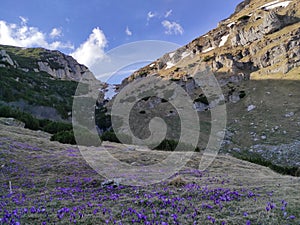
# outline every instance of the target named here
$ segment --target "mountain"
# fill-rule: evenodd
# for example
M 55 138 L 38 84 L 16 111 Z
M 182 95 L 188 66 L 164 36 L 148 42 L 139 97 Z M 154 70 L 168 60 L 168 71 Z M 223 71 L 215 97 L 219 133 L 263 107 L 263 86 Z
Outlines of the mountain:
M 1 104 L 7 105 L 28 112 L 37 117 L 55 120 L 70 120 L 74 95 L 79 81 L 86 78 L 96 80 L 94 76 L 86 66 L 80 64 L 73 58 L 58 51 L 52 51 L 41 48 L 21 48 L 17 47 L 0 45 L 0 96 Z M 102 84 L 98 81 L 99 89 Z
M 236 10 L 230 17 L 220 22 L 217 27 L 206 34 L 195 39 L 186 45 L 172 52 L 168 53 L 124 79 L 119 87 L 120 94 L 124 90 L 129 93 L 128 87 L 135 82 L 149 78 L 156 78 L 170 81 L 183 88 L 193 101 L 193 107 L 197 110 L 200 120 L 201 133 L 198 145 L 201 149 L 205 149 L 208 143 L 211 129 L 211 110 L 224 100 L 226 104 L 227 122 L 225 138 L 222 144 L 221 151 L 245 158 L 261 158 L 279 165 L 300 166 L 299 142 L 300 136 L 300 91 L 299 87 L 300 81 L 300 2 L 296 0 L 290 1 L 277 0 L 273 1 L 245 0 L 237 6 Z M 180 135 L 180 118 L 174 107 L 168 101 L 179 98 L 178 93 L 170 91 L 163 99 L 154 96 L 150 96 L 136 102 L 131 113 L 131 126 L 119 131 L 127 134 L 131 129 L 139 138 L 146 138 L 150 135 L 149 130 L 145 128 L 153 117 L 161 117 L 170 127 L 167 132 L 167 139 L 178 139 Z M 214 74 L 223 93 L 209 97 L 203 90 L 204 86 L 199 85 L 194 78 L 194 72 L 198 68 L 207 68 Z M 106 106 L 111 107 L 113 101 Z
M 188 77 L 191 70 L 196 64 L 204 64 L 212 69 L 217 75 L 219 79 L 229 75 L 233 76 L 242 73 L 244 77 L 254 79 L 277 78 L 299 78 L 300 54 L 300 48 L 299 44 L 300 34 L 300 2 L 295 0 L 293 1 L 270 1 L 246 0 L 237 6 L 235 12 L 228 18 L 220 22 L 217 28 L 212 30 L 173 52 L 167 54 L 145 67 L 137 71 L 131 76 L 124 81 L 124 83 L 128 82 L 142 75 L 157 74 L 162 77 L 181 79 Z

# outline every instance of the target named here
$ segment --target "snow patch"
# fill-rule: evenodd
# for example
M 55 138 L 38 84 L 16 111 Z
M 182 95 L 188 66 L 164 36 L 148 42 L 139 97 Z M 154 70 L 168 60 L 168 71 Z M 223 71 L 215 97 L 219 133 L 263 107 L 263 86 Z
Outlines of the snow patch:
M 113 99 L 111 98 L 117 94 L 116 90 L 116 86 L 114 85 L 108 85 L 108 87 L 104 89 L 104 99 L 109 99 L 107 100 Z
M 166 63 L 167 65 L 168 66 L 164 69 L 168 69 L 174 66 L 175 64 L 169 61 L 169 62 Z
M 274 1 L 266 4 L 261 7 L 262 8 L 266 9 L 264 10 L 269 10 L 280 7 L 284 7 L 284 8 L 288 6 L 292 1 L 286 1 L 280 2 L 277 0 L 278 1 Z
M 192 53 L 190 52 L 183 52 L 181 56 L 182 58 L 183 59 L 187 57 Z
M 148 66 L 151 67 L 155 66 L 155 64 L 153 63 Z
M 235 25 L 235 22 L 232 22 L 228 24 L 227 27 L 232 27 L 230 26 Z
M 273 9 L 279 7 L 284 7 L 284 8 L 288 6 L 291 2 L 292 1 L 283 1 L 285 2 L 280 2 L 276 4 L 269 6 L 264 9 L 268 10 Z
M 226 35 L 221 38 L 221 43 L 220 41 L 219 47 L 220 47 L 224 46 L 228 39 L 229 35 L 230 34 Z
M 203 53 L 204 53 L 208 52 L 216 48 L 213 47 L 210 47 L 203 51 Z
M 170 54 L 169 52 L 169 57 L 172 58 L 175 54 L 175 52 L 171 52 Z
M 267 3 L 268 4 L 265 4 L 259 8 L 269 7 L 268 6 L 275 4 L 279 2 L 279 0 L 275 0 L 275 1 Z

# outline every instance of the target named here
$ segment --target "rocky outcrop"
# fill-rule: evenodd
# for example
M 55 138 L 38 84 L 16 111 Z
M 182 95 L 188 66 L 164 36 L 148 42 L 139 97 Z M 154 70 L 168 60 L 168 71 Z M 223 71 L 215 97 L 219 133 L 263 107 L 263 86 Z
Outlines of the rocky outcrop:
M 16 68 L 17 66 L 16 62 L 13 61 L 10 56 L 5 50 L 1 49 L 0 52 L 0 67 L 6 67 L 7 65 Z
M 217 27 L 206 34 L 197 38 L 188 44 L 170 53 L 166 54 L 154 62 L 132 74 L 131 76 L 123 81 L 124 85 L 139 77 L 155 74 L 172 79 L 184 79 L 191 76 L 194 66 L 201 65 L 210 67 L 218 76 L 217 78 L 221 80 L 227 79 L 231 76 L 242 73 L 248 79 L 253 72 L 262 74 L 287 73 L 296 67 L 299 67 L 300 52 L 299 45 L 300 1 L 281 1 L 275 2 L 271 0 L 263 3 L 257 0 L 246 0 L 237 6 L 235 13 L 228 18 L 220 22 Z
M 73 80 L 77 81 L 81 80 L 84 75 L 88 74 L 92 74 L 87 67 L 83 65 L 78 63 L 73 57 L 66 55 L 58 51 L 52 51 L 40 48 L 38 49 L 38 53 L 34 56 L 30 56 L 30 64 L 27 64 L 28 58 L 25 51 L 31 52 L 35 49 L 27 49 L 9 46 L 9 47 L 0 45 L 0 67 L 10 67 L 14 68 L 19 69 L 25 72 L 33 71 L 37 73 L 41 72 L 45 72 L 56 78 L 68 80 Z

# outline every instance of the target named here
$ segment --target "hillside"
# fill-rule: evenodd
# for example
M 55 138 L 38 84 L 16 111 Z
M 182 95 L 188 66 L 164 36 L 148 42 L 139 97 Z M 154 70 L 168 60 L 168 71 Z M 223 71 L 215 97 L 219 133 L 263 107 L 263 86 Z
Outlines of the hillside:
M 50 135 L 46 133 L 28 130 L 20 127 L 7 126 L 0 124 L 0 169 L 2 176 L 0 176 L 0 194 L 1 198 L 0 211 L 0 224 L 61 224 L 174 224 L 231 224 L 235 225 L 246 224 L 299 224 L 299 197 L 300 178 L 279 175 L 267 168 L 236 159 L 225 155 L 219 155 L 208 170 L 202 171 L 197 170 L 202 153 L 195 153 L 189 162 L 183 168 L 168 179 L 160 183 L 146 186 L 135 186 L 112 183 L 94 171 L 82 156 L 81 151 L 90 152 L 96 160 L 95 154 L 103 154 L 104 158 L 106 150 L 122 163 L 127 163 L 138 169 L 143 165 L 155 165 L 170 154 L 164 151 L 154 151 L 110 143 L 105 143 L 99 148 L 81 146 L 80 151 L 74 146 L 61 144 L 49 141 Z M 121 183 L 130 184 L 131 174 L 121 177 Z
M 147 80 L 156 79 L 156 83 L 165 82 L 165 86 L 174 85 L 182 88 L 188 95 L 199 116 L 201 130 L 199 137 L 198 145 L 203 151 L 209 142 L 212 125 L 212 112 L 220 105 L 224 107 L 226 115 L 222 120 L 226 120 L 225 139 L 222 143 L 221 151 L 243 158 L 261 158 L 279 165 L 300 166 L 299 142 L 300 138 L 300 113 L 299 109 L 300 101 L 300 91 L 299 87 L 300 77 L 300 2 L 296 0 L 290 1 L 270 1 L 246 0 L 237 6 L 233 14 L 219 23 L 217 27 L 204 35 L 195 39 L 186 45 L 172 52 L 166 54 L 160 58 L 135 72 L 123 81 L 119 88 L 119 92 L 125 96 L 130 94 L 138 97 L 151 93 L 146 89 L 153 84 L 146 84 Z M 131 126 L 119 131 L 126 133 L 131 129 L 140 138 L 149 137 L 149 129 L 145 129 L 152 118 L 161 117 L 169 127 L 167 133 L 167 139 L 178 139 L 180 135 L 180 130 L 178 113 L 184 105 L 175 107 L 170 102 L 187 97 L 170 90 L 162 90 L 163 98 L 150 95 L 136 102 L 131 113 Z M 211 84 L 205 81 L 199 82 L 199 78 L 194 77 L 200 67 L 212 72 L 221 90 L 207 90 Z M 145 84 L 136 89 L 138 94 L 134 93 L 134 85 L 138 86 L 143 79 Z M 128 95 L 124 100 L 132 101 Z M 106 106 L 111 107 L 113 101 Z M 139 89 L 143 87 L 145 91 Z
M 70 120 L 72 111 L 73 98 L 79 81 L 86 77 L 95 79 L 93 74 L 89 71 L 87 67 L 78 63 L 75 59 L 58 51 L 52 51 L 40 48 L 21 48 L 17 47 L 0 45 L 0 100 L 2 105 L 7 105 L 27 112 L 39 118 L 43 118 L 55 120 Z M 98 81 L 100 89 L 102 84 Z
M 299 39 L 300 35 L 299 26 L 300 18 L 299 1 L 269 1 L 271 0 L 259 1 L 255 0 L 249 1 L 246 0 L 239 5 L 236 10 L 230 17 L 220 22 L 217 28 L 212 30 L 173 52 L 166 54 L 154 62 L 136 72 L 123 82 L 125 83 L 142 75 L 158 74 L 159 76 L 184 80 L 190 76 L 193 67 L 198 64 L 203 64 L 210 67 L 216 74 L 219 79 L 226 78 L 227 75 L 236 76 L 242 73 L 244 78 L 257 79 L 275 78 L 288 79 L 299 79 L 300 54 L 299 53 Z
M 234 13 L 228 18 L 220 22 L 216 28 L 173 52 L 167 53 L 160 58 L 135 72 L 119 85 L 118 94 L 110 100 L 104 99 L 109 85 L 96 80 L 87 67 L 78 63 L 71 57 L 61 53 L 40 48 L 22 48 L 0 45 L 0 225 L 45 224 L 96 224 L 127 225 L 134 224 L 157 225 L 196 225 L 200 224 L 243 225 L 300 225 L 300 219 L 300 60 L 300 0 L 285 1 L 281 0 L 246 0 L 238 5 Z M 18 119 L 2 118 L 13 115 Z

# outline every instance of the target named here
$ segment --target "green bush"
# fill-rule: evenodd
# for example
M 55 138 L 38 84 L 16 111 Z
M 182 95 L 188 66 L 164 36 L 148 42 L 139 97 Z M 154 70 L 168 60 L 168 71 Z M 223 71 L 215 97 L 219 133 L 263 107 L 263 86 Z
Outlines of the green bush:
M 239 94 L 239 96 L 241 99 L 245 97 L 246 95 L 245 91 L 240 91 Z
M 48 123 L 43 121 L 43 123 L 39 123 L 45 125 L 42 128 L 42 130 L 49 133 L 54 134 L 59 132 L 72 130 L 72 124 L 68 123 L 67 123 L 52 121 L 51 122 L 50 119 Z
M 250 17 L 249 15 L 244 15 L 240 17 L 239 16 L 238 21 L 245 21 L 251 18 Z
M 117 138 L 116 134 L 112 131 L 107 131 L 105 132 L 101 135 L 101 139 L 102 141 L 106 141 L 118 143 L 121 143 L 119 139 Z
M 272 162 L 264 159 L 259 155 L 257 154 L 253 154 L 249 156 L 241 155 L 234 154 L 235 157 L 249 162 L 257 164 L 263 166 L 267 167 L 280 174 L 286 175 L 297 176 L 298 176 L 298 174 L 299 168 L 294 166 L 295 167 L 277 165 L 272 163 Z
M 213 59 L 213 56 L 206 55 L 203 59 L 204 62 L 208 62 Z
M 40 128 L 39 124 L 39 120 L 35 118 L 30 114 L 14 109 L 10 108 L 12 107 L 2 105 L 1 107 L 0 105 L 0 117 L 11 117 L 16 119 L 25 123 L 25 128 L 31 129 L 33 130 L 37 130 Z
M 196 102 L 200 102 L 204 104 L 209 105 L 209 103 L 207 98 L 204 94 L 200 94 L 202 95 L 198 95 L 200 96 L 193 101 Z
M 71 144 L 75 145 L 76 143 L 76 142 L 73 131 L 71 130 L 67 131 L 63 131 L 56 133 L 55 134 L 51 136 L 50 140 L 53 141 L 57 141 L 64 144 Z
M 194 151 L 199 152 L 200 150 L 197 146 L 196 149 L 194 149 L 192 145 L 185 143 L 181 143 L 175 140 L 164 139 L 158 146 L 153 149 L 159 150 L 170 151 L 175 151 L 175 149 L 179 151 L 196 150 Z

